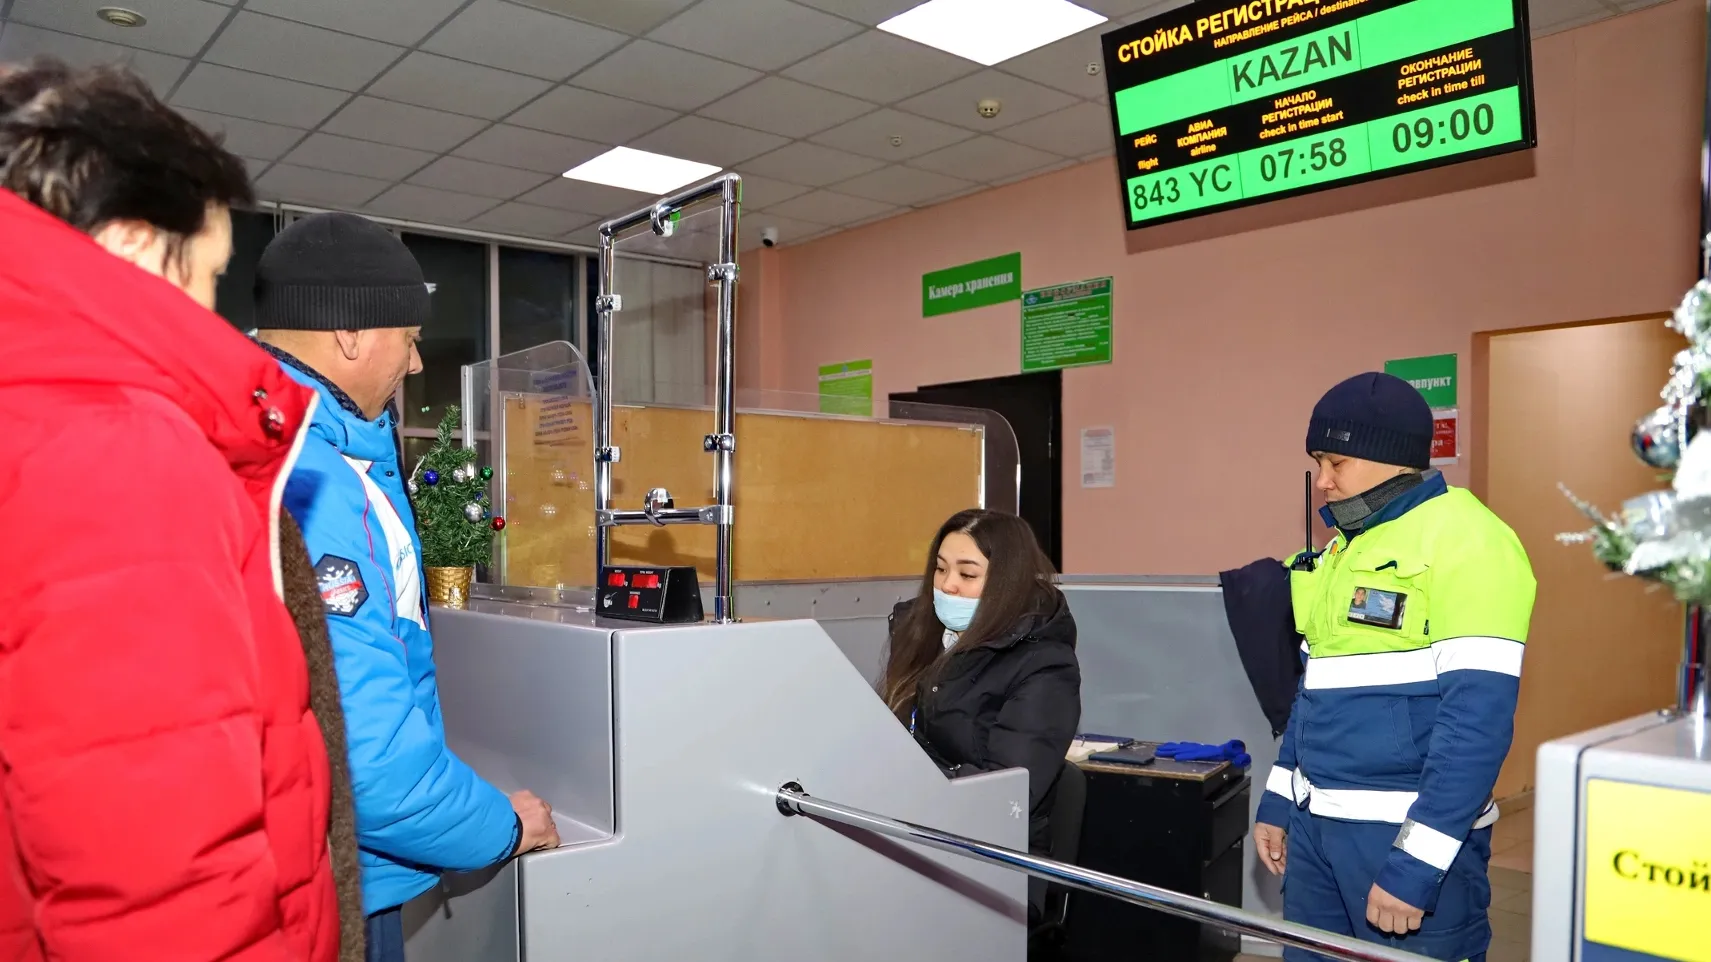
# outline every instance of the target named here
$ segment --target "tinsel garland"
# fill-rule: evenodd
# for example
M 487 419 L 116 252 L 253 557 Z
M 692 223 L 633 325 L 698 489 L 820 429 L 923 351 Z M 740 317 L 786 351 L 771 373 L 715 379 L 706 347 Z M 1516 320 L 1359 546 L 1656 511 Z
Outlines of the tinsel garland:
M 1638 421 L 1631 436 L 1632 449 L 1643 462 L 1665 472 L 1672 486 L 1629 499 L 1615 516 L 1608 516 L 1562 487 L 1565 496 L 1593 523 L 1590 529 L 1558 535 L 1564 544 L 1590 544 L 1595 558 L 1613 570 L 1659 582 L 1669 587 L 1684 604 L 1711 605 L 1711 435 L 1696 431 L 1697 413 L 1711 394 L 1711 283 L 1702 280 L 1689 290 L 1667 324 L 1689 341 L 1689 346 L 1677 354 L 1661 396 L 1664 405 Z

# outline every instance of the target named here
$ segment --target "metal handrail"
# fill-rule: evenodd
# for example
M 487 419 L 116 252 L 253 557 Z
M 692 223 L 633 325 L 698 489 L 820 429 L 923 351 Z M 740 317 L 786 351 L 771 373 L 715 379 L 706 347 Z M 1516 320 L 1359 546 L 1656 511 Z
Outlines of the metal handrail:
M 924 827 L 809 796 L 800 786 L 790 782 L 775 793 L 776 805 L 785 816 L 802 815 L 831 821 L 1003 867 L 1078 890 L 1098 894 L 1184 918 L 1208 923 L 1351 962 L 1433 962 L 1424 956 L 1248 912 L 1238 908 Z

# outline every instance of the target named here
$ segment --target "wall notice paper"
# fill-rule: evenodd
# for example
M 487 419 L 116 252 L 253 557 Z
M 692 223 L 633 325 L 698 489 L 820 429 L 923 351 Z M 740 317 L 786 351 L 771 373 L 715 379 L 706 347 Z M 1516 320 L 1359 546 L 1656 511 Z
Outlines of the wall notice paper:
M 1459 456 L 1458 411 L 1452 408 L 1433 411 L 1434 428 L 1431 446 L 1430 463 L 1435 466 L 1453 464 Z
M 1081 432 L 1081 472 L 1083 488 L 1112 488 L 1115 484 L 1114 428 L 1106 426 L 1084 428 Z
M 1022 295 L 1021 278 L 1021 254 L 1018 252 L 925 274 L 922 279 L 923 317 L 931 317 L 1020 299 Z
M 873 363 L 870 359 L 821 366 L 819 370 L 819 408 L 822 413 L 872 417 Z
M 1027 291 L 1022 296 L 1021 345 L 1021 369 L 1024 373 L 1089 365 L 1110 363 L 1112 359 L 1112 277 L 1105 277 L 1075 283 Z

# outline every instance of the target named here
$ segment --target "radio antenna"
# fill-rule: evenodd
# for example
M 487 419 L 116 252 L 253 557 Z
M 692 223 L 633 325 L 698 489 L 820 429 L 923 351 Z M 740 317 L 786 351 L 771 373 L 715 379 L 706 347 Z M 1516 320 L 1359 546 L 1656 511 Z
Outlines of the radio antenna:
M 1312 522 L 1312 471 L 1305 472 L 1304 485 L 1304 519 L 1305 549 L 1308 554 L 1313 553 Z

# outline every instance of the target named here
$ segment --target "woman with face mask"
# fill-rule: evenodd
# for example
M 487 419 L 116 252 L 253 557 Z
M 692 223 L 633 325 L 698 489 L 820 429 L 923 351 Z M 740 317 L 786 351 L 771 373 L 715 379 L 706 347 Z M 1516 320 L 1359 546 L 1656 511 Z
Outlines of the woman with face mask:
M 1075 650 L 1076 628 L 1064 597 L 1052 583 L 1055 573 L 1026 521 L 1012 515 L 970 509 L 953 516 L 939 530 L 929 550 L 927 569 L 917 599 L 898 605 L 890 618 L 890 645 L 879 693 L 949 777 L 1021 767 L 1029 772 L 1030 851 L 1045 855 L 1049 837 L 1047 817 L 1080 714 L 1080 674 Z

